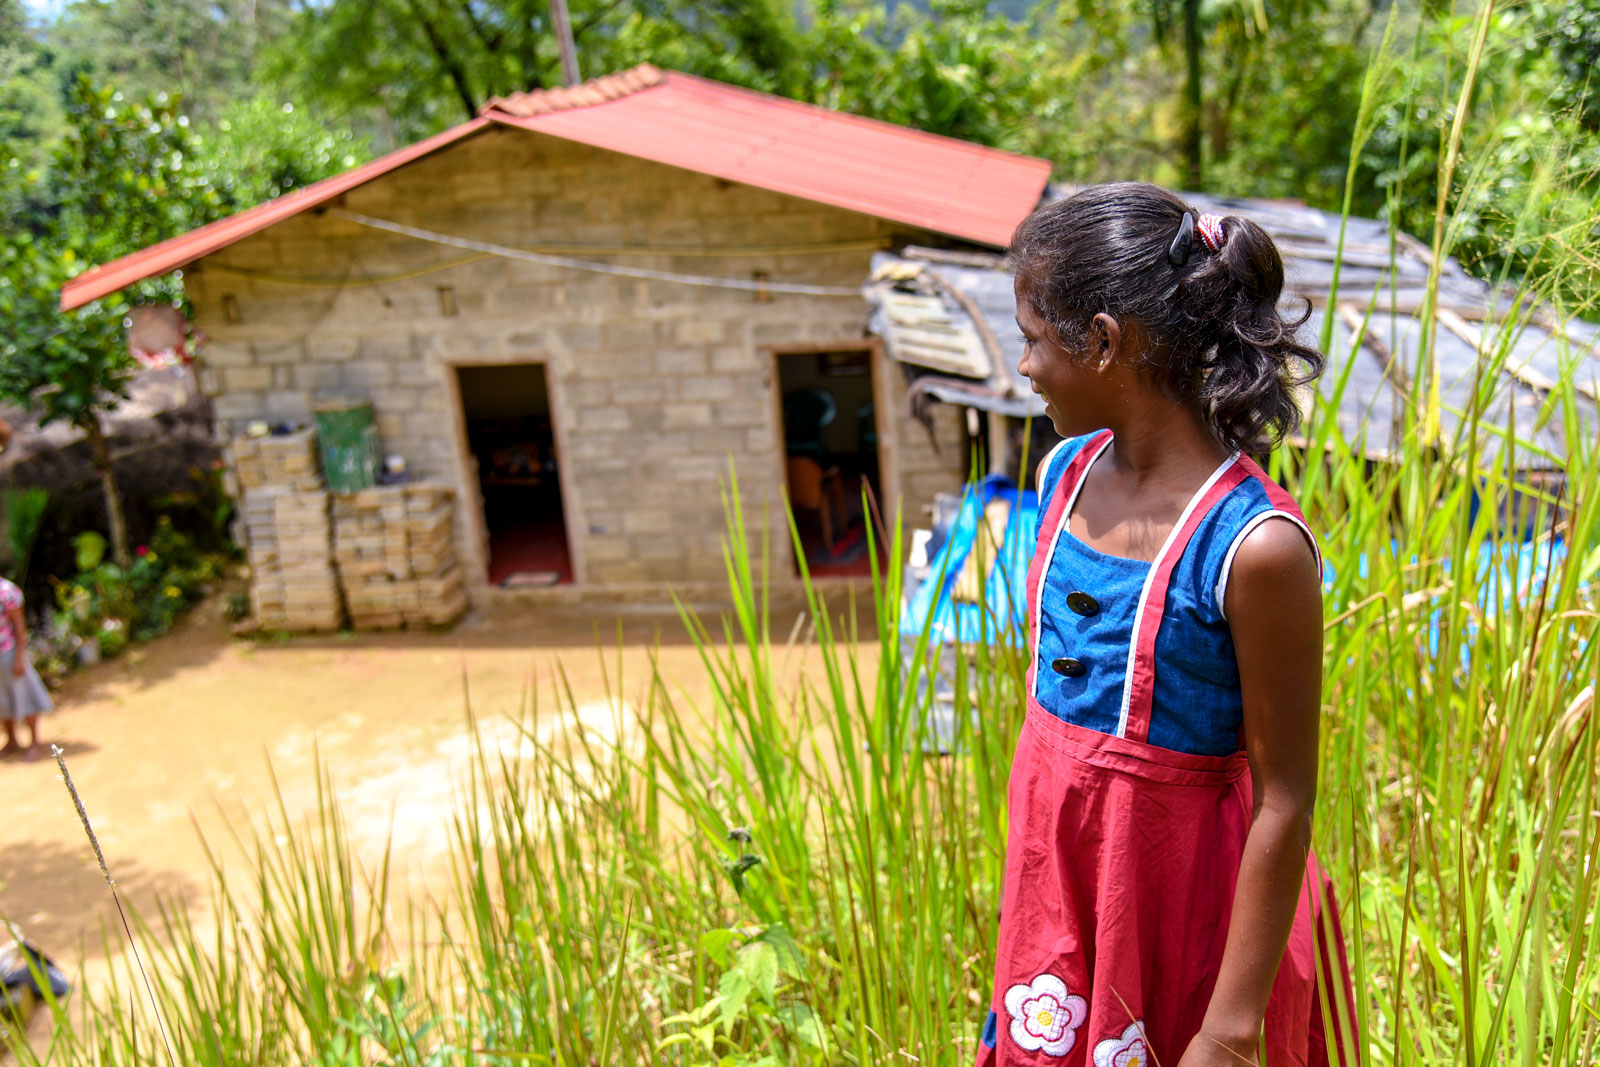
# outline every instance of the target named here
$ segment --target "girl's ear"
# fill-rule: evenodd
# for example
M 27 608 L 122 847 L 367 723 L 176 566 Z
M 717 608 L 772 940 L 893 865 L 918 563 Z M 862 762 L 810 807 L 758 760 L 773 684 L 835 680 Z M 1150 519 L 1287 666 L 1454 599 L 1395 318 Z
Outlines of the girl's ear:
M 1123 336 L 1122 328 L 1115 318 L 1105 313 L 1097 313 L 1091 323 L 1090 336 L 1092 347 L 1090 357 L 1097 369 L 1102 372 L 1109 368 L 1116 358 L 1120 348 Z

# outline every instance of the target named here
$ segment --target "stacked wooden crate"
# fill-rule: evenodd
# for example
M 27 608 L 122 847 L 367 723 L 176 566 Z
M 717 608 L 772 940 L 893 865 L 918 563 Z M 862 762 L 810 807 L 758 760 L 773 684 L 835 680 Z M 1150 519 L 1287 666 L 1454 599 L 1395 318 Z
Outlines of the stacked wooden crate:
M 334 498 L 334 553 L 353 624 L 359 628 L 423 627 L 448 624 L 460 616 L 469 603 L 453 548 L 453 504 L 451 490 L 442 486 L 420 483 L 372 488 Z
M 293 489 L 315 490 L 324 488 L 315 433 L 309 429 L 281 436 L 243 437 L 237 439 L 228 448 L 229 468 L 239 491 L 246 492 L 257 489 Z
M 230 468 L 238 483 L 240 534 L 250 564 L 252 613 L 258 629 L 325 632 L 339 629 L 344 617 L 337 578 L 330 556 L 329 494 L 322 486 L 315 436 L 310 430 L 279 437 L 242 438 L 229 447 Z

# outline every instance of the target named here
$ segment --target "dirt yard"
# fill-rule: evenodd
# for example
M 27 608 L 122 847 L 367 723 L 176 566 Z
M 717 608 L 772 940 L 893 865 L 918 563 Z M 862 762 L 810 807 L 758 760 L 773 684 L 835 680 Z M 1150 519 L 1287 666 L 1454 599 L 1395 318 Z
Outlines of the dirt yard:
M 672 612 L 501 607 L 473 615 L 448 634 L 392 634 L 250 642 L 232 639 L 214 603 L 201 606 L 170 635 L 117 660 L 71 677 L 57 694 L 60 711 L 45 720 L 46 740 L 60 743 L 124 900 L 149 915 L 157 899 L 181 899 L 198 919 L 208 908 L 209 867 L 201 834 L 228 864 L 242 856 L 229 831 L 275 815 L 279 789 L 290 818 L 297 820 L 316 806 L 316 760 L 326 763 L 359 855 L 376 859 L 392 833 L 395 866 L 419 886 L 441 871 L 448 853 L 446 821 L 474 749 L 466 714 L 469 698 L 483 736 L 495 744 L 518 738 L 513 722 L 537 680 L 542 708 L 550 707 L 556 663 L 564 668 L 583 719 L 611 721 L 606 678 L 616 679 L 620 625 L 623 701 L 637 707 L 648 681 L 649 651 L 657 647 L 663 674 L 703 707 L 711 692 L 697 653 Z M 0 911 L 62 963 L 82 990 L 95 985 L 126 949 L 107 888 L 54 762 L 7 761 L 0 770 L 8 780 L 8 815 L 0 829 Z M 774 609 L 774 628 L 786 631 L 800 608 Z

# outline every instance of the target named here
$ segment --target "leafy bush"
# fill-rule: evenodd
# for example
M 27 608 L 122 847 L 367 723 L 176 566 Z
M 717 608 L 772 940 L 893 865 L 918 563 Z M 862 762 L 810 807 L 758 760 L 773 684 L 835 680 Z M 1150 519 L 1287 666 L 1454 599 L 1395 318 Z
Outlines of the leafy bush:
M 130 643 L 143 642 L 166 632 L 187 607 L 222 576 L 227 560 L 215 553 L 202 552 L 191 537 L 177 529 L 169 518 L 161 518 L 150 544 L 138 548 L 131 566 L 124 568 L 105 558 L 106 540 L 95 532 L 86 532 L 75 539 L 79 568 L 76 578 L 57 584 L 58 627 L 80 639 L 98 639 L 103 656 L 114 656 Z
M 49 493 L 44 489 L 31 488 L 27 489 L 6 489 L 0 496 L 0 509 L 4 512 L 6 540 L 11 554 L 14 573 L 13 580 L 17 585 L 25 587 L 32 552 L 44 513 L 49 501 Z

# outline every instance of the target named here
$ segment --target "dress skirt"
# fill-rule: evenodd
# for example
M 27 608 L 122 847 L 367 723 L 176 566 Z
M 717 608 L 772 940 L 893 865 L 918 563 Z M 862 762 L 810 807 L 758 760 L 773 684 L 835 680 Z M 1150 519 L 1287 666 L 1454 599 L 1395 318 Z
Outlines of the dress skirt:
M 978 1065 L 1060 1064 L 1064 1067 L 1150 1067 L 1176 1064 L 1202 1025 L 1226 941 L 1237 873 L 1251 820 L 1251 781 L 1244 753 L 1222 758 L 1174 752 L 1067 724 L 1031 703 L 1010 776 L 1011 817 L 993 1007 L 978 1050 Z M 1355 1041 L 1338 1042 L 1335 1032 L 1351 1033 L 1355 1008 L 1331 886 L 1311 857 L 1294 928 L 1278 972 L 1264 1026 L 1264 1063 L 1276 1067 L 1355 1067 Z
M 0 717 L 21 720 L 54 710 L 54 704 L 40 677 L 30 663 L 26 667 L 24 675 L 18 679 L 13 674 L 16 649 L 0 650 Z

